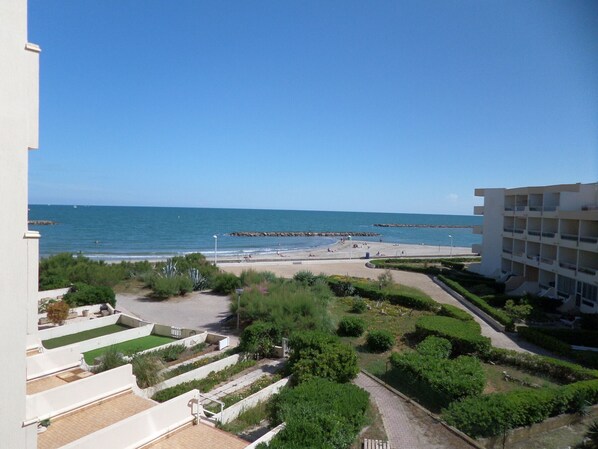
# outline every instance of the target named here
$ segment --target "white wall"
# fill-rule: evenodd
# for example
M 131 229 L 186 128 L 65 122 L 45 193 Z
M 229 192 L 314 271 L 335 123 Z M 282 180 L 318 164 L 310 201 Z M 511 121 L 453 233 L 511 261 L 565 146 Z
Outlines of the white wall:
M 82 321 L 74 322 L 42 330 L 37 333 L 41 341 L 77 333 L 88 330 L 95 329 L 117 323 L 119 319 L 119 315 L 110 315 L 105 317 Z
M 61 448 L 64 449 L 115 449 L 136 448 L 148 443 L 188 423 L 192 422 L 199 406 L 198 401 L 199 393 L 197 389 L 189 392 L 149 409 L 139 413 L 117 423 L 86 436 Z
M 34 428 L 24 428 L 22 424 L 26 413 L 25 399 L 26 389 L 26 357 L 27 333 L 30 316 L 28 309 L 31 302 L 29 296 L 30 285 L 36 282 L 37 276 L 30 268 L 38 262 L 27 258 L 36 256 L 35 248 L 30 248 L 31 239 L 26 237 L 28 230 L 28 148 L 35 148 L 37 144 L 38 119 L 37 115 L 39 82 L 38 75 L 39 49 L 27 45 L 27 0 L 1 0 L 0 5 L 0 125 L 0 248 L 3 255 L 0 259 L 0 304 L 3 320 L 0 332 L 0 353 L 4 362 L 0 392 L 2 403 L 0 407 L 0 432 L 3 448 L 37 448 L 37 436 Z
M 66 287 L 68 288 L 54 289 L 52 290 L 38 291 L 37 298 L 38 296 L 38 302 L 44 299 L 48 298 L 52 299 L 56 299 L 61 296 L 62 296 L 67 293 L 70 289 L 70 287 Z
M 81 354 L 92 350 L 109 346 L 126 341 L 146 336 L 152 333 L 153 324 L 131 329 L 84 341 L 72 345 L 64 346 L 67 347 L 72 347 L 77 349 Z
M 498 275 L 501 268 L 502 248 L 502 236 L 504 221 L 504 201 L 505 189 L 499 188 L 495 189 L 484 189 L 484 206 L 482 252 L 482 259 L 479 268 L 479 272 L 484 275 L 489 276 Z
M 228 423 L 234 420 L 243 412 L 258 405 L 258 404 L 267 400 L 272 396 L 277 393 L 288 384 L 290 378 L 286 378 L 282 379 L 275 383 L 268 386 L 252 395 L 225 409 L 220 413 L 214 416 L 214 418 L 224 424 Z
M 267 443 L 273 439 L 279 432 L 285 428 L 286 424 L 287 423 L 282 423 L 276 427 L 246 447 L 245 449 L 253 449 L 257 448 L 258 445 L 262 443 Z
M 45 351 L 33 356 L 27 357 L 27 380 L 30 380 L 75 367 L 80 365 L 82 356 L 79 349 L 70 346 Z
M 35 421 L 54 417 L 104 398 L 132 388 L 136 381 L 132 371 L 132 366 L 128 364 L 117 368 L 35 394 L 26 396 L 27 412 L 27 421 Z

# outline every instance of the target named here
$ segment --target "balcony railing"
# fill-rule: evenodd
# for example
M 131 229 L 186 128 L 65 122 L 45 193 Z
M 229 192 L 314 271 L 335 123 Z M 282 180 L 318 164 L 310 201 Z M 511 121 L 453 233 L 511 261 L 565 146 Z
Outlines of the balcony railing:
M 550 265 L 553 265 L 555 261 L 556 260 L 544 257 L 541 257 L 540 260 L 542 263 Z
M 573 234 L 561 233 L 560 235 L 561 239 L 569 240 L 573 241 L 577 241 L 579 237 L 578 235 Z
M 576 265 L 568 262 L 559 262 L 559 266 L 563 268 L 569 269 L 575 271 L 576 269 Z
M 583 273 L 588 274 L 593 276 L 596 275 L 597 271 L 597 269 L 592 267 L 579 266 L 578 269 L 578 271 Z
M 527 231 L 529 235 L 535 236 L 539 236 L 541 235 L 541 231 L 533 230 L 529 230 Z
M 503 228 L 504 233 L 505 232 L 509 232 L 511 233 L 515 230 L 512 228 L 507 227 Z
M 541 233 L 542 237 L 553 238 L 555 237 L 556 233 L 554 232 L 543 232 Z
M 598 237 L 588 236 L 580 236 L 579 240 L 582 242 L 589 243 L 598 243 Z
M 541 212 L 543 210 L 542 206 L 529 206 L 529 210 L 532 211 L 537 211 Z
M 512 251 L 507 249 L 503 249 L 503 251 L 502 249 L 503 253 L 512 254 L 514 253 Z
M 512 232 L 522 234 L 525 230 L 526 229 L 522 229 L 514 228 L 512 231 Z

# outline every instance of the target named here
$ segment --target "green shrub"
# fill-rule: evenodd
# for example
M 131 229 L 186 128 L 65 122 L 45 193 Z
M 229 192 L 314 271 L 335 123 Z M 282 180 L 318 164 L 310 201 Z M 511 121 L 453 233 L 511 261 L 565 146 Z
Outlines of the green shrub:
M 46 311 L 48 320 L 54 324 L 62 325 L 68 317 L 70 308 L 68 303 L 64 301 L 57 301 L 47 304 Z
M 395 342 L 395 338 L 393 334 L 386 330 L 373 330 L 368 332 L 366 340 L 366 345 L 369 350 L 373 352 L 383 352 L 388 350 L 393 347 Z
M 157 357 L 165 362 L 172 362 L 178 360 L 181 354 L 186 351 L 186 346 L 183 344 L 175 344 L 165 348 L 149 352 L 145 354 L 150 354 Z
M 116 346 L 109 346 L 103 353 L 99 364 L 94 367 L 92 371 L 95 373 L 100 373 L 123 365 L 127 363 L 124 358 L 122 354 L 117 350 Z
M 159 372 L 165 368 L 161 360 L 151 353 L 148 354 L 140 354 L 133 357 L 131 361 L 133 373 L 136 377 L 137 383 L 140 388 L 146 388 L 154 385 L 158 383 L 163 379 Z
M 171 277 L 165 277 L 161 275 L 153 275 L 150 282 L 150 286 L 153 292 L 153 297 L 165 299 L 173 296 L 182 295 L 192 291 L 194 285 L 192 279 L 185 275 L 178 275 Z
M 290 337 L 289 344 L 292 351 L 289 360 L 289 367 L 297 383 L 301 383 L 317 377 L 329 379 L 336 382 L 343 383 L 348 382 L 356 377 L 359 371 L 356 352 L 351 346 L 341 343 L 337 337 L 318 332 L 299 332 Z
M 490 339 L 481 335 L 480 325 L 474 321 L 463 321 L 448 317 L 442 316 L 423 316 L 418 319 L 416 323 L 416 334 L 422 339 L 430 335 L 441 337 L 450 340 L 453 346 L 453 349 L 456 354 L 483 354 L 491 348 Z
M 274 345 L 279 344 L 281 340 L 281 330 L 274 325 L 275 324 L 257 321 L 245 328 L 241 336 L 240 345 L 241 350 L 249 354 L 251 354 L 259 358 L 267 357 L 271 355 L 273 350 Z
M 292 278 L 296 281 L 310 286 L 314 284 L 318 278 L 318 277 L 309 271 L 305 270 L 296 273 Z
M 452 403 L 443 413 L 443 417 L 447 422 L 473 437 L 486 437 L 499 435 L 509 429 L 526 426 L 543 421 L 549 417 L 564 413 L 578 412 L 584 403 L 595 405 L 598 401 L 598 380 L 590 380 L 575 383 L 556 388 L 545 388 L 534 390 L 516 390 L 506 393 L 496 393 L 474 397 L 466 398 L 461 401 Z
M 110 287 L 102 286 L 94 286 L 81 283 L 76 283 L 67 294 L 64 295 L 63 300 L 71 307 L 77 307 L 81 306 L 107 303 L 114 307 L 116 303 L 114 291 Z
M 450 341 L 446 339 L 438 337 L 433 336 L 429 336 L 417 345 L 416 349 L 418 354 L 425 356 L 432 357 L 440 359 L 448 359 L 451 354 L 452 350 L 452 346 Z
M 274 282 L 277 279 L 275 274 L 269 271 L 256 271 L 252 269 L 247 270 L 243 270 L 239 277 L 241 285 L 247 287 L 247 286 L 256 285 L 264 283 Z
M 296 449 L 311 448 L 326 449 L 347 448 L 352 444 L 365 422 L 365 412 L 369 403 L 368 393 L 352 384 L 338 384 L 322 379 L 313 379 L 292 389 L 286 388 L 273 399 L 270 415 L 271 422 L 275 424 L 285 422 L 286 426 L 267 446 L 263 445 L 258 447 L 273 449 Z
M 367 304 L 366 302 L 363 298 L 357 297 L 353 299 L 352 303 L 351 312 L 354 313 L 359 314 L 364 313 L 367 309 Z
M 503 325 L 509 330 L 514 330 L 514 323 L 512 318 L 505 312 L 499 309 L 492 307 L 488 303 L 478 296 L 470 292 L 458 283 L 444 276 L 440 275 L 437 277 L 448 286 L 469 301 Z
M 511 316 L 515 320 L 523 321 L 531 314 L 533 310 L 533 306 L 527 302 L 523 297 L 516 302 L 512 299 L 507 300 L 505 304 L 505 312 Z
M 363 279 L 342 277 L 340 276 L 329 276 L 328 282 L 334 292 L 339 296 L 350 296 L 356 293 L 360 296 L 373 300 L 378 301 L 388 300 L 390 303 L 419 310 L 437 310 L 439 306 L 436 302 L 427 295 L 419 290 L 395 284 L 382 289 L 380 287 L 376 281 L 370 281 Z M 352 289 L 346 289 L 348 284 L 352 285 Z M 339 289 L 343 291 L 346 294 L 339 294 Z
M 598 331 L 594 330 L 563 329 L 560 328 L 556 329 L 552 328 L 532 327 L 535 331 L 540 332 L 562 341 L 571 345 L 576 345 L 598 348 Z
M 463 321 L 473 321 L 474 319 L 472 315 L 466 311 L 461 309 L 458 307 L 448 304 L 442 304 L 439 311 L 438 310 L 438 315 L 451 317 Z
M 340 322 L 338 326 L 337 333 L 342 336 L 354 337 L 358 337 L 362 335 L 365 330 L 365 323 L 362 319 L 355 317 L 343 317 Z
M 241 283 L 238 277 L 231 273 L 220 273 L 215 277 L 213 287 L 213 292 L 220 294 L 230 294 L 234 293 L 236 289 L 241 287 Z
M 394 373 L 402 382 L 406 382 L 417 388 L 414 389 L 427 396 L 427 400 L 443 408 L 454 401 L 481 394 L 486 382 L 484 370 L 480 362 L 477 358 L 469 356 L 460 356 L 454 359 L 449 359 L 432 355 L 426 355 L 419 353 L 392 353 L 390 360 L 395 370 Z M 424 350 L 429 351 L 430 347 L 428 345 Z

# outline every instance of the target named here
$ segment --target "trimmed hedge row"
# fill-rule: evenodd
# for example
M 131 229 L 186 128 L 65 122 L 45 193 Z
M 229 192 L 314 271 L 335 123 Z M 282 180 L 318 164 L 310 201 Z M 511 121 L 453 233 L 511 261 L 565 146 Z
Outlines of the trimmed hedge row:
M 541 422 L 550 417 L 565 413 L 580 412 L 588 404 L 596 404 L 598 400 L 598 380 L 594 379 L 575 383 L 555 388 L 544 388 L 536 390 L 517 390 L 505 393 L 496 393 L 466 398 L 461 401 L 451 403 L 448 408 L 443 411 L 443 418 L 450 424 L 473 437 L 487 437 L 499 435 L 509 429 L 525 426 Z
M 462 321 L 454 318 L 443 316 L 423 316 L 418 319 L 416 323 L 416 334 L 421 340 L 426 337 L 432 335 L 448 339 L 452 343 L 455 354 L 482 354 L 488 352 L 491 347 L 490 339 L 481 335 L 480 325 L 474 321 Z
M 548 350 L 556 354 L 575 360 L 575 361 L 591 368 L 598 368 L 598 353 L 591 351 L 577 351 L 572 349 L 570 344 L 561 341 L 558 337 L 558 333 L 554 332 L 554 336 L 550 335 L 542 329 L 526 327 L 519 327 L 518 332 L 524 339 L 538 346 Z
M 565 329 L 552 329 L 537 327 L 533 327 L 533 329 L 546 335 L 548 335 L 571 345 L 575 345 L 591 347 L 598 347 L 598 332 L 589 330 Z
M 438 315 L 442 316 L 446 316 L 457 319 L 463 321 L 472 321 L 474 320 L 473 316 L 469 313 L 463 310 L 458 307 L 448 304 L 442 304 L 439 311 L 438 310 Z
M 492 307 L 488 303 L 478 296 L 473 294 L 457 282 L 450 279 L 440 274 L 438 278 L 445 284 L 492 317 L 505 326 L 507 330 L 514 330 L 514 321 L 507 313 L 499 309 Z
M 447 359 L 450 352 L 450 341 L 431 336 L 418 345 L 417 353 L 395 353 L 391 355 L 390 361 L 401 380 L 410 384 L 418 391 L 430 397 L 434 404 L 444 407 L 456 400 L 481 394 L 484 388 L 486 380 L 484 371 L 480 362 L 477 358 L 469 356 L 460 356 L 454 359 Z M 447 343 L 448 347 L 443 343 Z
M 344 289 L 345 284 L 350 283 L 353 288 L 355 293 L 363 297 L 378 301 L 387 300 L 391 303 L 414 309 L 436 311 L 439 306 L 437 302 L 425 294 L 414 289 L 411 291 L 403 287 L 397 287 L 386 289 L 380 289 L 379 285 L 374 281 L 369 281 L 364 279 L 343 277 L 339 276 L 332 276 L 328 278 L 328 282 L 332 290 L 336 292 L 340 289 Z
M 540 373 L 558 382 L 565 383 L 570 383 L 594 379 L 598 378 L 598 371 L 586 368 L 576 364 L 549 357 L 528 353 L 523 353 L 511 350 L 492 347 L 489 351 L 481 355 L 483 360 L 506 365 L 536 373 Z

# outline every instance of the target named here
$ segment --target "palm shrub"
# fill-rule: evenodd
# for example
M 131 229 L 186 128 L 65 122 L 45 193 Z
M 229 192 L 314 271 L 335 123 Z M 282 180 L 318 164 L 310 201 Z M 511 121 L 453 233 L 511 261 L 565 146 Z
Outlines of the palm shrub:
M 365 330 L 365 323 L 361 318 L 347 316 L 347 317 L 342 318 L 338 325 L 337 333 L 341 336 L 358 337 L 362 335 Z
M 136 377 L 138 386 L 141 388 L 146 388 L 154 385 L 160 382 L 162 378 L 160 371 L 164 369 L 164 365 L 160 359 L 151 353 L 149 354 L 140 354 L 133 357 L 131 361 L 133 373 Z
M 388 331 L 384 330 L 372 330 L 367 334 L 366 344 L 369 350 L 373 352 L 383 352 L 388 350 L 393 347 L 395 342 L 395 338 L 393 334 Z

